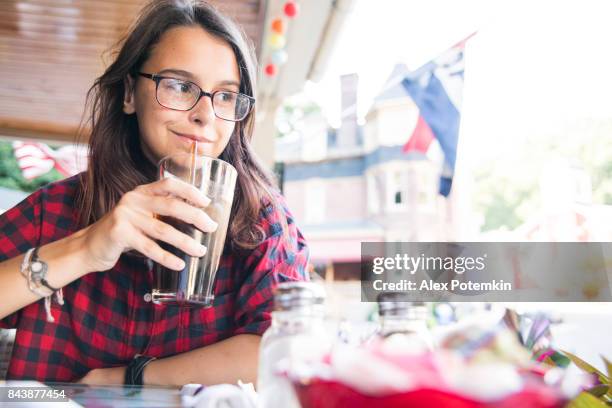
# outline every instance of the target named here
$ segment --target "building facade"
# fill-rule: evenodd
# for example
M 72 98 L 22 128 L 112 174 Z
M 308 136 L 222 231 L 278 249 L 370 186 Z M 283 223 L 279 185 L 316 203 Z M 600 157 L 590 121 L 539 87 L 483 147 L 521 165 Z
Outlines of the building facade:
M 418 109 L 399 84 L 383 90 L 375 99 L 365 118 L 365 124 L 359 124 L 356 111 L 358 78 L 356 74 L 341 76 L 342 97 L 341 106 L 343 114 L 341 128 L 333 129 L 319 123 L 311 123 L 312 131 L 307 132 L 308 137 L 288 143 L 281 141 L 277 146 L 278 158 L 283 164 L 283 192 L 310 245 L 312 262 L 319 271 L 324 271 L 328 279 L 359 279 L 361 243 L 369 241 L 436 241 L 445 239 L 443 226 L 450 221 L 447 200 L 438 195 L 439 165 L 418 152 L 405 153 L 402 148 L 409 138 L 418 118 Z

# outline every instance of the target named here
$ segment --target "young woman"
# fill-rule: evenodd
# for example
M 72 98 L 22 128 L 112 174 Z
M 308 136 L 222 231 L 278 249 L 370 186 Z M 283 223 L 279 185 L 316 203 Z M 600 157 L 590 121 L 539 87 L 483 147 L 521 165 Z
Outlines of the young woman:
M 191 382 L 206 384 L 255 380 L 260 336 L 270 323 L 273 289 L 280 281 L 306 280 L 307 247 L 266 171 L 259 165 L 250 145 L 254 120 L 255 62 L 251 48 L 236 25 L 204 2 L 160 0 L 146 6 L 123 42 L 115 60 L 90 89 L 89 160 L 88 171 L 41 189 L 0 217 L 0 327 L 18 329 L 7 378 L 111 384 L 124 383 L 180 385 Z M 150 259 L 171 269 L 182 270 L 182 261 L 159 246 L 160 240 L 197 257 L 206 251 L 197 241 L 155 218 L 154 214 L 176 217 L 207 233 L 217 227 L 205 213 L 206 197 L 186 183 L 174 180 L 156 181 L 156 162 L 171 153 L 188 152 L 194 140 L 198 140 L 198 153 L 228 161 L 239 171 L 227 238 L 215 284 L 215 301 L 211 308 L 178 308 L 147 302 L 153 279 Z M 63 293 L 63 304 L 54 296 L 49 308 L 55 322 L 48 321 L 45 302 L 60 287 Z M 33 272 L 40 271 L 46 265 L 44 280 Z M 222 109 L 230 100 L 234 109 Z

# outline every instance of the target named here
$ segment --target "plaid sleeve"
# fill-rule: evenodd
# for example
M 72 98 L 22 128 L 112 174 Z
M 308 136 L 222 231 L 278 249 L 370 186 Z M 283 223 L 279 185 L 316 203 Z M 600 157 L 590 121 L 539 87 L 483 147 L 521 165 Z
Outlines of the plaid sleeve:
M 13 258 L 24 253 L 30 248 L 36 246 L 39 240 L 39 220 L 41 211 L 40 204 L 40 190 L 28 196 L 28 197 L 14 207 L 0 215 L 0 262 Z M 13 328 L 17 326 L 19 318 L 19 310 L 0 320 L 0 328 Z
M 235 316 L 236 328 L 234 334 L 241 334 L 248 333 L 262 335 L 266 329 L 270 326 L 273 307 L 273 293 L 275 288 L 280 282 L 291 281 L 308 281 L 307 265 L 309 252 L 304 238 L 298 229 L 288 209 L 280 197 L 280 204 L 278 210 L 271 206 L 266 209 L 265 223 L 267 229 L 274 232 L 249 254 L 244 265 L 246 269 L 247 277 L 238 292 Z M 280 223 L 281 217 L 285 217 L 288 228 L 286 235 L 282 230 Z

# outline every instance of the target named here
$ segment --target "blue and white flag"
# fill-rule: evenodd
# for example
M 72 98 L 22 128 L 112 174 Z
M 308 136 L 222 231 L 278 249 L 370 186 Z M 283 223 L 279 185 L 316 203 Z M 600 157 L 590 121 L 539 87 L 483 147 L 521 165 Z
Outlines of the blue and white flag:
M 451 48 L 437 58 L 429 62 L 415 71 L 408 73 L 402 81 L 402 84 L 419 109 L 420 116 L 419 120 L 424 126 L 428 126 L 439 143 L 444 154 L 444 165 L 441 171 L 439 193 L 445 196 L 449 195 L 451 188 L 455 165 L 460 119 L 463 84 L 464 60 L 464 46 L 467 39 Z M 415 132 L 411 137 L 419 137 L 421 133 L 425 134 L 428 132 Z

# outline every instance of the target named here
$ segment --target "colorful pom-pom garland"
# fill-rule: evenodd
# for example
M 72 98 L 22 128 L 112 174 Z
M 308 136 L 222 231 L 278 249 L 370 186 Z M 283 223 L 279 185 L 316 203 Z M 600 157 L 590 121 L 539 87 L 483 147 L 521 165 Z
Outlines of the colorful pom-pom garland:
M 281 16 L 271 19 L 270 28 L 270 33 L 267 40 L 269 46 L 273 50 L 270 55 L 269 60 L 264 67 L 264 72 L 266 76 L 271 77 L 277 75 L 279 67 L 286 63 L 288 59 L 288 54 L 284 49 L 286 45 L 286 39 L 285 34 L 287 30 L 287 21 Z M 299 13 L 299 6 L 297 2 L 292 0 L 285 1 L 283 8 L 283 14 L 286 19 L 295 19 Z

